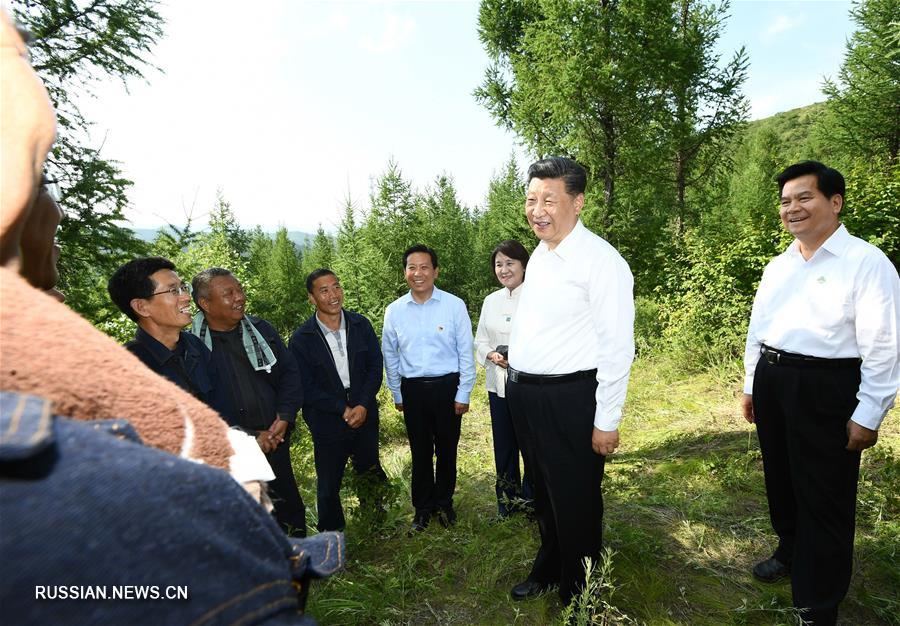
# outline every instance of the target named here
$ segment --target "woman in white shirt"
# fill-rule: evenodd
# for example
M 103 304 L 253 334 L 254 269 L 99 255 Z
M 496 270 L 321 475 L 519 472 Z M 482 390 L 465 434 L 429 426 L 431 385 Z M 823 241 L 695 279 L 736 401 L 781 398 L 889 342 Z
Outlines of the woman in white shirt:
M 533 492 L 530 467 L 525 463 L 524 481 L 520 478 L 519 459 L 520 447 L 516 434 L 505 395 L 507 373 L 508 341 L 518 303 L 529 255 L 524 246 L 516 240 L 507 240 L 500 243 L 492 252 L 491 263 L 497 278 L 503 287 L 487 296 L 483 304 L 475 338 L 476 361 L 485 366 L 491 417 L 495 463 L 497 476 L 496 487 L 499 515 L 505 517 L 518 510 L 530 510 L 533 498 Z

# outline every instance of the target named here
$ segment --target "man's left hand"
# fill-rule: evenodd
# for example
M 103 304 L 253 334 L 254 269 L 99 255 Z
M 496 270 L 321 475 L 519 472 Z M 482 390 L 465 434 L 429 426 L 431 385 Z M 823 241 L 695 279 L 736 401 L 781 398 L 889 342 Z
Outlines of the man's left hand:
M 273 448 L 283 443 L 289 423 L 277 417 L 268 430 L 268 436 L 273 445 Z
M 878 437 L 878 431 L 869 429 L 858 424 L 852 420 L 848 420 L 847 425 L 847 429 L 848 441 L 846 449 L 852 451 L 861 451 L 876 444 Z
M 454 402 L 455 413 L 457 416 L 461 416 L 465 414 L 465 413 L 469 411 L 469 405 L 470 404 L 466 403 Z
M 619 445 L 619 437 L 618 430 L 608 431 L 604 431 L 600 430 L 595 427 L 592 434 L 592 447 L 595 453 L 606 456 L 614 453 Z

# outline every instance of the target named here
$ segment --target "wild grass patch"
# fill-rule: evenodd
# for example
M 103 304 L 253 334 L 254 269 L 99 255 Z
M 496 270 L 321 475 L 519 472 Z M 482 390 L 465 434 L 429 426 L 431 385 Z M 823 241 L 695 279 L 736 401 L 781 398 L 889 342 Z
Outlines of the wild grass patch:
M 471 412 L 463 418 L 456 500 L 459 522 L 448 530 L 434 523 L 423 533 L 406 537 L 413 510 L 409 502 L 409 452 L 402 420 L 388 395 L 382 404 L 382 463 L 392 482 L 386 518 L 376 524 L 359 509 L 353 487 L 344 485 L 348 563 L 345 571 L 313 587 L 308 610 L 323 624 L 546 625 L 571 619 L 578 624 L 673 624 L 718 626 L 724 624 L 799 624 L 788 584 L 765 585 L 754 581 L 748 572 L 755 562 L 770 555 L 776 543 L 768 519 L 759 448 L 753 428 L 741 419 L 737 402 L 739 369 L 732 367 L 705 374 L 684 375 L 660 358 L 644 357 L 635 362 L 622 427 L 620 452 L 608 459 L 604 481 L 605 516 L 603 560 L 593 566 L 587 591 L 567 610 L 553 592 L 520 604 L 511 600 L 508 590 L 526 577 L 539 542 L 536 525 L 523 516 L 498 520 L 490 422 L 483 385 L 476 386 Z M 900 427 L 896 410 L 887 417 L 877 448 L 864 453 L 860 477 L 854 580 L 840 613 L 843 624 L 899 624 L 900 554 Z M 293 439 L 292 459 L 311 519 L 315 519 L 315 482 L 307 434 Z

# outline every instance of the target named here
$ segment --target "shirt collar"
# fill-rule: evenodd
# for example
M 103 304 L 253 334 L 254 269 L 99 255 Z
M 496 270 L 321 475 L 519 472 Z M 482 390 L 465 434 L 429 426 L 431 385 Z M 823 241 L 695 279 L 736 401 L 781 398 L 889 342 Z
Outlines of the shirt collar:
M 812 258 L 814 258 L 819 254 L 819 250 L 824 250 L 834 256 L 839 257 L 843 255 L 850 243 L 851 237 L 845 226 L 841 223 L 837 229 L 819 248 L 814 254 Z M 787 251 L 792 255 L 797 256 L 801 256 L 799 240 L 795 239 L 789 246 Z
M 524 285 L 524 281 L 521 283 L 514 289 L 510 292 L 509 290 L 505 288 L 503 289 L 504 295 L 506 299 L 513 299 L 518 298 L 521 293 L 522 287 Z
M 435 285 L 430 299 L 422 304 L 426 304 L 432 300 L 440 301 L 442 296 L 444 292 L 443 292 Z M 413 303 L 418 304 L 413 299 L 411 289 L 408 293 L 401 297 L 401 301 L 405 303 Z
M 850 242 L 850 237 L 849 233 L 844 225 L 840 224 L 837 230 L 822 244 L 821 248 L 826 250 L 835 256 L 842 256 Z
M 551 253 L 555 254 L 563 260 L 571 260 L 573 254 L 578 244 L 578 240 L 582 238 L 584 234 L 587 230 L 580 219 L 578 219 L 575 226 L 571 232 L 567 234 L 559 244 L 555 248 L 551 250 L 545 241 L 541 241 L 535 251 L 536 253 L 545 254 Z
M 135 336 L 135 340 L 145 346 L 158 364 L 163 365 L 172 357 L 184 351 L 185 343 L 182 337 L 183 333 L 180 333 L 178 342 L 174 351 L 170 350 L 142 328 L 138 327 Z
M 346 321 L 345 316 L 343 310 L 341 312 L 341 319 L 339 328 L 337 331 L 333 331 L 320 321 L 316 312 L 313 316 L 321 331 L 326 335 L 330 333 L 342 331 L 346 331 Z

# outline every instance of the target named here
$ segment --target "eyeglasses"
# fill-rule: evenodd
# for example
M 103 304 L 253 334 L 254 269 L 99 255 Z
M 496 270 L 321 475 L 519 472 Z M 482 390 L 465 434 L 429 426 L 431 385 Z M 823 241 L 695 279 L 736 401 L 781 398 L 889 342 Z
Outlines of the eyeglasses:
M 192 289 L 191 285 L 185 282 L 181 282 L 180 285 L 176 286 L 156 292 L 152 293 L 150 297 L 163 294 L 168 293 L 176 297 L 180 297 L 183 293 L 192 294 Z

